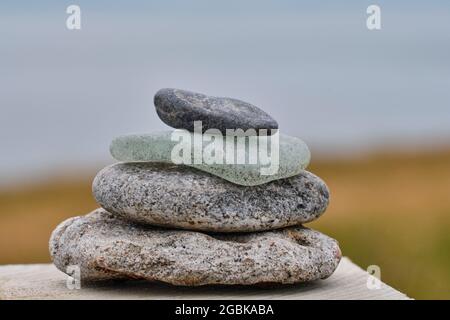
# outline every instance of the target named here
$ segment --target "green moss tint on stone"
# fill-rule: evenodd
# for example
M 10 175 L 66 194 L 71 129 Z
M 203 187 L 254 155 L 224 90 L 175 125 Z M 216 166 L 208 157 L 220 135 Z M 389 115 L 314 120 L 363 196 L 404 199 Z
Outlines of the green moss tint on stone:
M 301 139 L 283 134 L 279 134 L 279 168 L 277 173 L 270 175 L 263 175 L 261 169 L 269 166 L 265 163 L 261 163 L 259 157 L 256 164 L 249 164 L 248 161 L 244 164 L 208 164 L 204 162 L 197 164 L 194 163 L 194 153 L 192 149 L 190 156 L 192 161 L 186 165 L 212 174 L 239 185 L 251 186 L 263 184 L 268 182 L 293 176 L 299 174 L 302 170 L 306 168 L 310 160 L 310 152 L 307 146 Z M 137 134 L 121 136 L 114 139 L 111 144 L 110 149 L 111 154 L 116 160 L 124 162 L 158 162 L 173 163 L 171 156 L 173 148 L 180 143 L 171 139 L 173 131 L 164 131 L 147 134 Z M 251 152 L 248 140 L 245 146 L 234 143 L 234 155 L 236 155 L 241 147 L 245 148 L 246 160 Z M 220 137 L 223 139 L 223 154 L 226 160 L 226 144 L 225 137 Z M 207 147 L 208 143 L 204 141 L 203 148 Z M 195 133 L 187 133 L 193 138 Z M 268 136 L 269 141 L 274 136 Z M 252 137 L 255 139 L 261 139 L 261 137 Z M 268 144 L 270 151 L 270 141 Z

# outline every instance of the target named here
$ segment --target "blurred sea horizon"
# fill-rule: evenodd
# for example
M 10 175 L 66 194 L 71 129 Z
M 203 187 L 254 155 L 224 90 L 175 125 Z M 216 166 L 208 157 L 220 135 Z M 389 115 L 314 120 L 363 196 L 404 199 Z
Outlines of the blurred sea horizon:
M 67 2 L 47 0 L 25 5 L 20 1 L 0 4 L 0 109 L 0 150 L 0 185 L 16 181 L 33 179 L 54 171 L 69 171 L 73 168 L 89 168 L 112 162 L 108 152 L 110 139 L 122 134 L 168 129 L 157 117 L 153 104 L 153 94 L 162 87 L 175 87 L 213 95 L 235 97 L 259 106 L 278 120 L 281 131 L 305 139 L 315 156 L 355 155 L 390 148 L 425 149 L 447 144 L 450 139 L 450 59 L 450 12 L 444 1 L 430 1 L 425 5 L 419 1 L 378 1 L 382 11 L 382 31 L 368 31 L 365 25 L 368 1 L 348 1 L 344 3 L 304 1 L 230 1 L 219 3 L 207 1 L 117 1 L 113 5 L 105 1 L 76 1 L 82 11 L 82 30 L 69 32 L 65 26 Z

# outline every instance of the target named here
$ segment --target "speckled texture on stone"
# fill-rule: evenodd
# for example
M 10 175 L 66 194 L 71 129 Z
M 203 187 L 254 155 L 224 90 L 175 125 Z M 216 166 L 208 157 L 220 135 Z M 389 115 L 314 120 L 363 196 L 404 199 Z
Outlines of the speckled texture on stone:
M 195 286 L 215 284 L 230 285 L 249 285 L 261 283 L 276 283 L 287 284 L 310 281 L 329 277 L 337 267 L 341 257 L 341 253 L 336 241 L 318 232 L 301 226 L 261 233 L 218 235 L 190 231 L 161 229 L 128 223 L 101 209 L 82 217 L 71 218 L 60 224 L 53 233 L 50 240 L 50 251 L 53 261 L 57 268 L 65 273 L 68 265 L 79 265 L 82 280 L 122 279 L 146 279 L 150 281 L 160 281 L 176 285 Z
M 261 169 L 270 167 L 269 165 L 260 161 L 259 156 L 256 164 L 234 164 L 226 164 L 226 158 L 227 146 L 225 137 L 223 137 L 222 150 L 223 150 L 224 160 L 223 164 L 208 164 L 204 162 L 198 164 L 194 163 L 194 152 L 192 151 L 190 156 L 191 160 L 189 166 L 205 171 L 234 183 L 242 185 L 250 186 L 262 184 L 275 180 L 290 177 L 298 174 L 309 165 L 310 157 L 310 152 L 307 146 L 301 139 L 283 134 L 279 134 L 279 157 L 278 170 L 275 174 L 263 175 Z M 171 157 L 172 151 L 179 141 L 172 141 L 171 138 L 174 131 L 162 131 L 148 134 L 137 134 L 121 136 L 116 138 L 111 142 L 110 149 L 111 155 L 117 160 L 127 162 L 141 161 L 144 162 L 162 162 L 173 163 Z M 248 154 L 254 151 L 251 144 L 247 142 L 245 145 L 234 143 L 234 155 L 241 153 L 245 153 L 248 160 Z M 252 137 L 255 139 L 266 139 L 269 141 L 264 140 L 265 145 L 270 146 L 275 135 L 268 137 Z M 192 142 L 196 134 L 191 134 Z M 208 144 L 203 144 L 204 149 Z M 247 137 L 242 137 L 245 139 L 251 139 Z M 267 148 L 271 152 L 271 147 Z
M 236 185 L 204 172 L 188 167 L 154 163 L 120 163 L 103 168 L 93 181 L 93 194 L 99 204 L 108 211 L 137 222 L 155 225 L 195 230 L 225 232 L 245 232 L 266 230 L 301 224 L 317 219 L 325 210 L 328 204 L 329 192 L 324 182 L 314 174 L 304 171 L 294 177 L 275 181 L 260 186 L 248 187 Z
M 257 107 L 249 103 L 236 99 L 221 97 L 213 97 L 198 93 L 183 90 L 168 88 L 158 90 L 154 97 L 154 103 L 157 112 L 162 121 L 173 128 L 184 129 L 194 132 L 194 121 L 202 121 L 203 131 L 210 129 L 219 129 L 224 135 L 227 129 L 243 129 L 244 131 L 248 129 L 277 129 L 278 125 L 276 121 L 266 113 Z

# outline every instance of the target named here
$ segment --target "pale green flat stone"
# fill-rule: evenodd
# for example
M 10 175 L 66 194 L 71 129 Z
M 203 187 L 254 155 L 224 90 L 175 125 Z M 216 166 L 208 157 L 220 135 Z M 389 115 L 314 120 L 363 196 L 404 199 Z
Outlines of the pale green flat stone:
M 206 164 L 203 158 L 199 164 L 194 162 L 194 152 L 192 147 L 187 157 L 190 161 L 184 164 L 220 177 L 233 183 L 241 185 L 250 186 L 262 184 L 272 181 L 289 177 L 299 174 L 310 162 L 310 152 L 307 146 L 301 139 L 279 133 L 279 165 L 276 167 L 276 161 L 272 160 L 272 170 L 268 170 L 271 165 L 263 161 L 258 156 L 255 164 L 249 164 L 249 154 L 255 154 L 254 144 L 249 143 L 249 139 L 257 139 L 260 145 L 267 145 L 270 154 L 272 140 L 277 136 L 262 136 L 245 137 L 246 141 L 245 145 L 234 143 L 233 151 L 235 156 L 240 152 L 245 153 L 247 161 L 242 164 L 232 164 L 226 163 L 227 150 L 225 137 L 220 136 L 223 142 L 221 150 L 224 164 Z M 116 160 L 124 162 L 160 162 L 180 164 L 172 160 L 172 151 L 175 147 L 180 145 L 180 141 L 172 141 L 172 134 L 176 132 L 190 135 L 191 139 L 202 137 L 197 133 L 191 133 L 184 130 L 175 130 L 143 134 L 137 134 L 121 136 L 114 139 L 111 144 L 110 149 L 111 154 Z M 211 142 L 203 142 L 203 150 L 208 147 Z

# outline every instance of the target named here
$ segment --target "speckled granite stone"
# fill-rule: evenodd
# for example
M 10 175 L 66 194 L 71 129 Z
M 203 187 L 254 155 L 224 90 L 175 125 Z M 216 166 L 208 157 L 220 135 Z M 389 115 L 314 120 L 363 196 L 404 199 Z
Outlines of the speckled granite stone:
M 159 281 L 182 286 L 195 286 L 215 284 L 230 285 L 249 285 L 261 283 L 276 283 L 287 284 L 310 281 L 329 277 L 337 267 L 341 257 L 341 253 L 336 241 L 318 232 L 301 226 L 261 233 L 218 235 L 191 231 L 160 229 L 128 223 L 101 209 L 82 217 L 71 218 L 60 224 L 53 233 L 50 240 L 50 251 L 53 261 L 57 268 L 64 272 L 69 265 L 79 265 L 82 280 L 123 279 L 146 279 L 150 281 Z
M 222 164 L 208 164 L 204 162 L 197 164 L 194 163 L 194 153 L 193 148 L 189 157 L 191 160 L 189 166 L 202 170 L 237 184 L 249 186 L 263 184 L 275 180 L 290 177 L 298 174 L 309 165 L 310 157 L 310 152 L 307 146 L 301 139 L 283 134 L 279 134 L 279 140 L 278 147 L 279 151 L 278 170 L 272 174 L 262 174 L 262 168 L 269 168 L 270 165 L 263 162 L 258 158 L 256 164 L 250 164 L 248 160 L 245 164 L 229 164 L 224 160 Z M 172 163 L 171 154 L 178 141 L 172 141 L 171 138 L 174 131 L 164 131 L 147 134 L 138 134 L 121 136 L 114 139 L 110 146 L 110 153 L 117 160 L 127 162 L 133 162 L 137 161 L 148 162 L 163 162 Z M 253 150 L 247 139 L 245 146 L 237 143 L 234 144 L 234 155 L 243 152 L 247 160 L 249 154 Z M 253 137 L 253 139 L 268 139 L 268 143 L 264 140 L 265 145 L 271 146 L 271 141 L 275 136 L 267 137 Z M 222 149 L 224 157 L 226 159 L 227 148 L 226 139 L 227 138 L 223 137 Z M 208 145 L 203 144 L 203 150 Z M 191 134 L 193 140 L 195 134 Z M 271 150 L 270 146 L 267 150 Z
M 212 129 L 219 129 L 224 135 L 227 129 L 242 129 L 245 131 L 248 129 L 278 129 L 278 123 L 266 113 L 257 107 L 246 102 L 235 99 L 222 97 L 213 97 L 198 93 L 176 89 L 167 88 L 159 90 L 155 95 L 154 102 L 158 114 L 162 121 L 173 128 L 184 129 L 194 132 L 194 121 L 202 121 L 203 126 L 203 130 Z
M 244 232 L 266 230 L 301 224 L 317 219 L 325 210 L 328 204 L 329 194 L 327 187 L 321 179 L 311 173 L 304 171 L 293 177 L 268 183 L 260 186 L 248 187 L 236 185 L 204 172 L 188 167 L 154 163 L 120 163 L 103 168 L 93 181 L 93 194 L 99 204 L 108 211 L 135 221 L 155 225 L 195 230 L 225 232 Z

